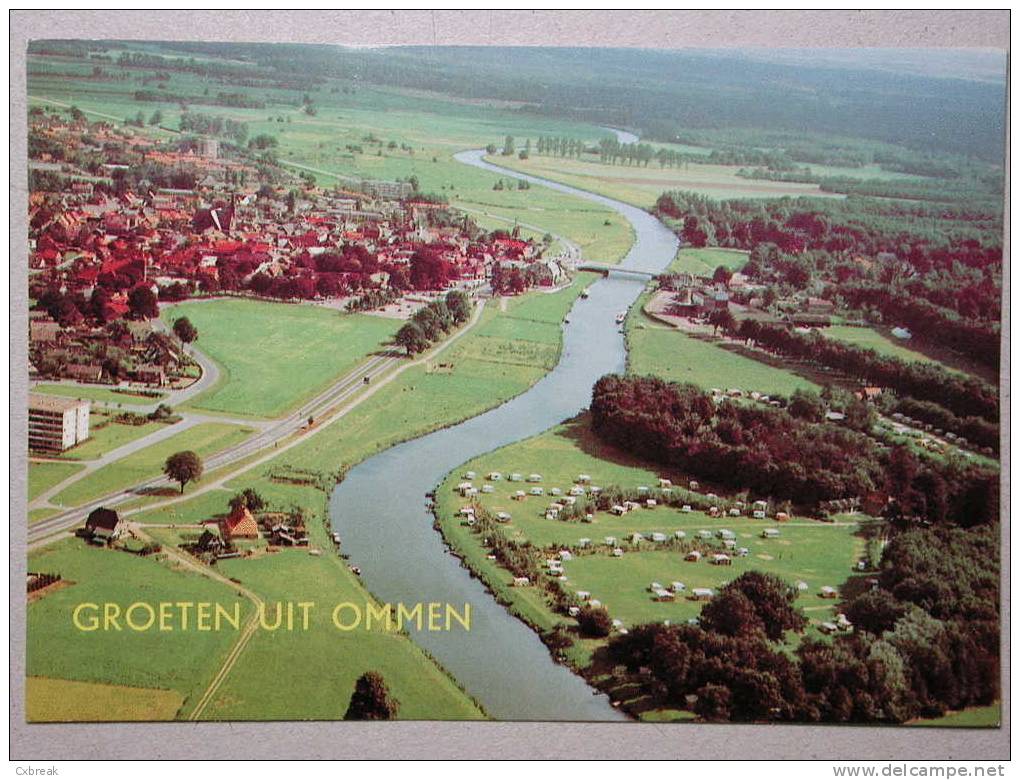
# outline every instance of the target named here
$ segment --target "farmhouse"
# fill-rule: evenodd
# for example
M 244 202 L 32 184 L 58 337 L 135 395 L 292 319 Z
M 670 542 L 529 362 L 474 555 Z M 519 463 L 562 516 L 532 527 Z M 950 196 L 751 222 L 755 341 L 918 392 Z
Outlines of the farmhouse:
M 220 528 L 221 534 L 224 539 L 242 538 L 255 539 L 259 538 L 259 532 L 258 525 L 248 508 L 242 504 L 238 504 L 227 517 L 220 521 Z

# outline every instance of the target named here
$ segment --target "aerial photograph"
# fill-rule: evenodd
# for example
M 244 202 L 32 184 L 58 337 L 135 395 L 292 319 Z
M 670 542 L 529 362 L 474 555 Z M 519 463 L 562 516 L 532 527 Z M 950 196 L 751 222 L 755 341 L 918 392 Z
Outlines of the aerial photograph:
M 1000 428 L 1007 60 L 1003 50 L 389 46 L 179 41 L 32 39 L 27 48 L 27 237 L 27 321 L 27 517 L 11 517 L 27 529 L 24 706 L 27 723 L 406 720 L 800 724 L 994 728 L 1002 723 L 1001 478 L 1009 442 Z

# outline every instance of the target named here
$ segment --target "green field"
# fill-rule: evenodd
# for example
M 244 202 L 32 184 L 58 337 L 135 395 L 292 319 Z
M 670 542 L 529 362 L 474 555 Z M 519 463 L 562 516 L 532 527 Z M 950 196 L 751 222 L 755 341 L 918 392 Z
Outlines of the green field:
M 197 347 L 217 362 L 223 374 L 216 386 L 190 402 L 193 407 L 259 417 L 279 416 L 324 389 L 390 340 L 400 325 L 398 321 L 386 318 L 347 314 L 321 307 L 243 300 L 183 303 L 163 310 L 163 316 L 167 323 L 186 315 L 200 332 Z
M 166 398 L 165 394 L 146 395 L 130 392 L 118 392 L 111 388 L 86 385 L 48 383 L 44 383 L 33 387 L 31 391 L 52 395 L 56 395 L 83 400 L 91 400 L 115 406 L 121 404 L 146 406 L 157 403 Z
M 84 467 L 79 464 L 50 461 L 36 461 L 30 460 L 28 464 L 28 500 L 32 501 L 45 491 L 80 471 Z
M 79 480 L 52 498 L 53 503 L 65 506 L 75 506 L 115 491 L 128 488 L 138 483 L 161 474 L 164 462 L 171 455 L 182 450 L 193 450 L 202 457 L 206 457 L 241 441 L 254 431 L 250 428 L 222 423 L 202 423 L 146 448 L 128 457 L 100 468 L 86 479 Z M 187 486 L 194 490 L 194 482 Z
M 667 269 L 671 273 L 690 273 L 701 276 L 711 276 L 718 266 L 723 266 L 733 271 L 739 271 L 746 264 L 749 252 L 715 247 L 697 248 L 683 247 L 678 250 L 676 257 Z
M 27 677 L 25 691 L 27 718 L 28 722 L 98 722 L 159 721 L 172 720 L 183 702 L 183 697 L 176 691 L 82 682 L 41 677 Z
M 28 571 L 59 573 L 70 585 L 30 602 L 27 612 L 26 672 L 31 676 L 174 691 L 188 703 L 205 688 L 238 634 L 229 627 L 220 631 L 177 630 L 173 631 L 79 631 L 72 623 L 71 612 L 78 604 L 114 602 L 124 606 L 139 601 L 155 604 L 161 601 L 218 602 L 230 608 L 236 600 L 241 603 L 242 616 L 249 615 L 249 603 L 225 586 L 162 562 L 116 550 L 90 546 L 77 539 L 66 539 L 29 553 Z
M 285 719 L 293 717 L 342 720 L 357 678 L 366 671 L 380 671 L 392 694 L 400 701 L 399 717 L 407 719 L 466 719 L 483 717 L 477 706 L 404 635 L 374 630 L 338 631 L 329 618 L 333 605 L 343 602 L 364 603 L 370 598 L 343 561 L 326 549 L 324 556 L 316 558 L 301 550 L 288 550 L 251 560 L 222 561 L 218 566 L 224 574 L 238 579 L 269 601 L 311 601 L 317 605 L 308 631 L 259 631 L 205 713 L 204 719 Z
M 722 389 L 735 388 L 767 394 L 790 396 L 796 389 L 818 390 L 817 385 L 807 379 L 781 368 L 775 367 L 723 347 L 720 342 L 704 337 L 696 336 L 659 325 L 652 325 L 646 316 L 642 318 L 647 327 L 630 329 L 628 335 L 629 349 L 628 372 L 638 375 L 652 375 L 679 382 L 692 383 L 704 389 L 718 388 Z
M 747 179 L 736 175 L 742 166 L 732 166 L 692 163 L 682 168 L 660 168 L 655 162 L 647 166 L 602 164 L 594 155 L 586 155 L 582 160 L 535 155 L 526 160 L 496 156 L 489 157 L 491 162 L 626 202 L 650 210 L 660 195 L 667 190 L 693 191 L 716 199 L 794 197 L 798 196 L 843 197 L 822 192 L 816 185 Z
M 819 329 L 819 333 L 833 339 L 845 342 L 866 349 L 871 349 L 883 356 L 897 358 L 901 360 L 931 363 L 941 366 L 951 372 L 960 373 L 964 372 L 931 357 L 912 347 L 911 341 L 900 341 L 885 331 L 869 327 L 835 326 Z

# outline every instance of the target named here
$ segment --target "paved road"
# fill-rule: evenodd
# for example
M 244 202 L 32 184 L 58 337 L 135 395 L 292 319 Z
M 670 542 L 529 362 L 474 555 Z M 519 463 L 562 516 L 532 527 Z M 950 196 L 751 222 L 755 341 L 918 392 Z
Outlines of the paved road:
M 238 462 L 262 450 L 270 449 L 305 426 L 309 417 L 321 415 L 354 395 L 365 386 L 364 378 L 368 377 L 370 381 L 384 373 L 402 360 L 401 353 L 388 351 L 372 357 L 287 417 L 271 422 L 254 436 L 205 460 L 204 464 L 207 471 Z M 161 476 L 103 496 L 85 505 L 67 510 L 31 526 L 28 532 L 28 544 L 32 545 L 82 523 L 89 513 L 100 506 L 115 507 L 153 490 L 170 487 L 176 484 Z M 149 441 L 139 440 L 131 445 L 152 444 L 151 437 L 145 437 Z M 175 433 L 183 429 L 179 424 L 168 429 Z M 200 416 L 194 415 L 193 425 L 200 421 Z M 111 460 L 114 453 L 110 453 L 107 459 Z M 204 418 L 210 420 L 223 418 Z

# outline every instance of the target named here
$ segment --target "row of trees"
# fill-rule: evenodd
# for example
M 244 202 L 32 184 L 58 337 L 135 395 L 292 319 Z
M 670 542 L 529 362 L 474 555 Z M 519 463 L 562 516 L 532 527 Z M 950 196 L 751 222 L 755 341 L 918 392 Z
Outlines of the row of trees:
M 400 328 L 395 337 L 395 343 L 407 350 L 408 356 L 422 352 L 454 327 L 462 324 L 470 318 L 472 307 L 469 297 L 461 291 L 452 290 L 442 299 L 435 300 L 418 310 L 405 325 Z
M 802 633 L 807 621 L 794 605 L 795 591 L 775 576 L 751 571 L 728 583 L 703 610 L 700 626 L 647 624 L 612 639 L 607 649 L 611 659 L 634 673 L 644 669 L 643 687 L 662 703 L 687 709 L 692 695 L 694 712 L 709 721 L 903 722 L 918 717 L 937 717 L 949 710 L 992 703 L 999 696 L 998 585 L 997 528 L 991 527 L 974 530 L 932 529 L 901 534 L 887 546 L 882 558 L 878 589 L 862 590 L 845 605 L 845 613 L 857 630 L 826 642 L 806 638 L 792 654 L 778 646 L 787 631 Z
M 768 350 L 794 359 L 808 361 L 837 370 L 868 383 L 895 390 L 900 395 L 936 404 L 961 417 L 979 417 L 992 422 L 998 421 L 998 394 L 995 387 L 980 379 L 951 372 L 937 364 L 915 361 L 905 361 L 898 358 L 880 355 L 875 351 L 828 338 L 815 331 L 804 333 L 793 330 L 783 325 L 746 319 L 731 325 L 729 331 L 732 336 L 751 341 Z

